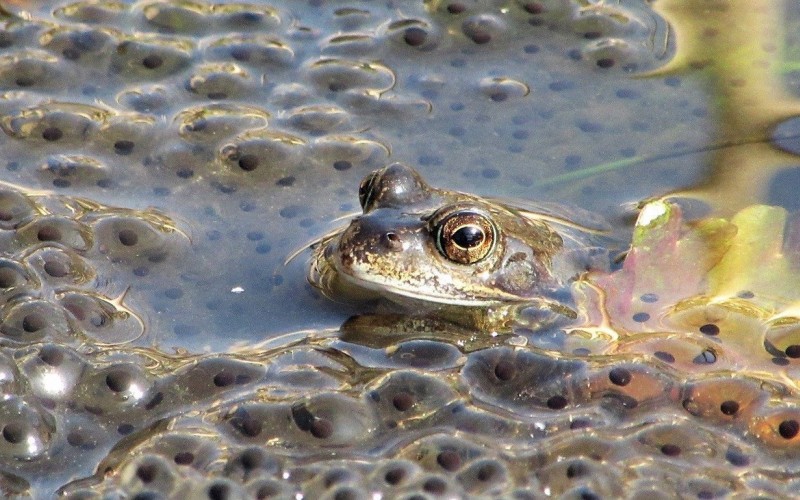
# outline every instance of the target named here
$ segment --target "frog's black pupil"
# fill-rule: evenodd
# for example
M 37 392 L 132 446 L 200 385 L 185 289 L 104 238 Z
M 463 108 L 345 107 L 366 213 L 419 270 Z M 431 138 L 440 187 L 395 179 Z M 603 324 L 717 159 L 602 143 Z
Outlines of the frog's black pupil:
M 461 227 L 452 234 L 452 241 L 461 248 L 471 248 L 480 244 L 484 239 L 484 234 L 482 229 L 476 226 L 471 225 L 467 225 Z

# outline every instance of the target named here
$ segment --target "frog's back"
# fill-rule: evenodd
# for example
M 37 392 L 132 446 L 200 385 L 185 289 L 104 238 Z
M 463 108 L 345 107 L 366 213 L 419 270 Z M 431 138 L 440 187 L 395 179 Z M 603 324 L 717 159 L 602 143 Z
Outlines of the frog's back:
M 604 216 L 575 206 L 543 201 L 490 198 L 491 202 L 505 206 L 508 210 L 520 217 L 548 224 L 561 238 L 563 242 L 560 259 L 577 271 L 586 270 L 608 270 L 612 255 L 618 253 L 624 245 L 620 236 L 614 233 L 614 229 Z M 566 269 L 560 273 L 566 275 L 574 274 Z

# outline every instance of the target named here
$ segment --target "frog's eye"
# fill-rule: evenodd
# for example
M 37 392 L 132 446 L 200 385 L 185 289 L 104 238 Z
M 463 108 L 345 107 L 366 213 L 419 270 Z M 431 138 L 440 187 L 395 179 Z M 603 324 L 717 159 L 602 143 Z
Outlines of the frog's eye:
M 405 207 L 429 196 L 430 189 L 417 172 L 412 168 L 399 163 L 395 163 L 368 174 L 361 182 L 359 189 L 359 202 L 365 214 L 375 208 L 396 208 Z
M 435 234 L 437 247 L 441 254 L 452 261 L 461 264 L 472 264 L 480 261 L 488 256 L 494 248 L 497 235 L 494 223 L 487 217 L 478 213 L 466 211 L 452 214 L 441 220 L 437 226 Z
M 374 190 L 375 181 L 378 177 L 381 171 L 374 171 L 365 177 L 361 182 L 359 186 L 359 191 L 358 195 L 361 208 L 366 212 L 368 206 L 371 200 L 373 190 Z

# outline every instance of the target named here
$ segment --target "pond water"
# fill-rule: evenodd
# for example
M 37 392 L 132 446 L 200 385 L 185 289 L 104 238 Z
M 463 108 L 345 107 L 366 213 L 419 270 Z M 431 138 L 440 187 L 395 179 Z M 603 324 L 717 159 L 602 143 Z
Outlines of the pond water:
M 546 343 L 529 348 L 480 339 L 467 347 L 451 339 L 416 339 L 387 345 L 352 342 L 339 336 L 339 326 L 359 309 L 327 301 L 306 283 L 307 245 L 359 213 L 358 184 L 369 171 L 397 161 L 417 168 L 432 185 L 493 197 L 551 201 L 595 211 L 629 234 L 637 203 L 673 192 L 688 219 L 712 214 L 726 218 L 757 202 L 797 210 L 800 30 L 799 4 L 774 0 L 250 1 L 9 1 L 0 10 L 0 301 L 1 313 L 0 492 L 45 498 L 58 490 L 78 498 L 240 497 L 370 498 L 478 496 L 598 498 L 657 494 L 706 498 L 738 494 L 790 495 L 798 492 L 800 409 L 793 375 L 763 375 L 795 362 L 791 334 L 776 333 L 778 354 L 749 364 L 740 343 L 717 371 L 659 365 L 651 353 L 686 354 L 672 337 L 642 340 L 600 359 L 553 355 Z M 738 305 L 726 320 L 733 330 L 769 323 L 795 297 L 757 298 L 757 313 Z

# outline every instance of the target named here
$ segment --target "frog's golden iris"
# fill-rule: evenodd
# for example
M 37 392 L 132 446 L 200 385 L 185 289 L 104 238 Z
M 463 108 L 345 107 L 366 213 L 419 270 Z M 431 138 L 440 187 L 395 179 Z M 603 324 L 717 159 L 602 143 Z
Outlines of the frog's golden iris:
M 431 228 L 435 234 L 436 245 L 442 255 L 454 262 L 464 264 L 473 264 L 485 258 L 493 251 L 495 242 L 497 238 L 497 232 L 494 222 L 486 215 L 473 211 L 459 211 L 452 213 L 446 211 L 444 215 L 436 214 L 432 219 Z

